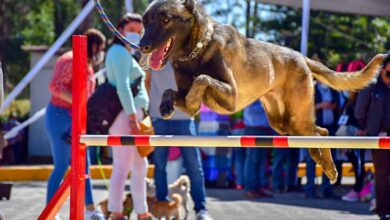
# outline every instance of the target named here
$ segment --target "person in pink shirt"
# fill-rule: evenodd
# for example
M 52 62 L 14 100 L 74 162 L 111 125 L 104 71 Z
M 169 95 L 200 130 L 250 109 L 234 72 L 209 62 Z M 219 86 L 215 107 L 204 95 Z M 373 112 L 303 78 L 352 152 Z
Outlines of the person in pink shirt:
M 52 96 L 50 102 L 46 108 L 45 123 L 46 129 L 49 137 L 54 164 L 54 168 L 48 181 L 47 192 L 47 201 L 48 203 L 59 187 L 68 168 L 70 163 L 71 151 L 71 147 L 67 141 L 63 138 L 71 128 L 72 85 L 72 74 L 73 52 L 69 51 L 58 58 L 54 68 L 54 73 L 49 85 L 49 90 Z M 87 36 L 88 71 L 87 93 L 88 97 L 93 93 L 95 86 L 94 72 L 92 66 L 99 54 L 104 49 L 106 42 L 105 36 L 99 31 L 95 29 L 89 29 L 83 34 Z M 86 184 L 85 202 L 86 206 L 85 219 L 104 220 L 103 214 L 95 210 L 92 194 L 92 188 L 90 179 L 88 177 Z M 87 156 L 87 172 L 89 172 L 89 159 Z M 57 215 L 56 220 L 61 219 Z

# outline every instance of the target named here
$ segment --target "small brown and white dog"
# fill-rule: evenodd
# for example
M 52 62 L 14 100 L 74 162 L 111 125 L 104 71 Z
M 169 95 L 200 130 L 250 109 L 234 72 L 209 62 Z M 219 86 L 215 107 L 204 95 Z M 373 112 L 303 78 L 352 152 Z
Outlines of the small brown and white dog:
M 131 193 L 128 193 L 123 201 L 123 215 L 128 217 L 129 219 L 133 208 L 133 202 Z M 110 214 L 110 212 L 108 209 L 108 199 L 106 199 L 97 204 L 100 206 L 100 209 L 103 214 L 105 218 L 109 218 Z M 156 201 L 154 197 L 149 197 L 148 195 L 147 200 L 148 207 L 152 207 Z
M 182 175 L 173 183 L 168 185 L 168 190 L 169 198 L 174 199 L 172 196 L 176 193 L 180 195 L 180 202 L 185 210 L 185 215 L 184 219 L 187 219 L 188 213 L 187 202 L 188 202 L 190 187 L 190 181 L 187 175 Z M 147 203 L 150 208 L 155 206 L 156 202 L 156 189 L 154 181 L 150 179 L 146 179 L 147 199 Z M 125 198 L 123 202 L 123 215 L 129 217 L 133 208 L 133 203 L 131 193 L 128 193 Z M 108 198 L 98 203 L 98 206 L 100 206 L 100 210 L 107 219 L 109 217 L 110 213 L 108 209 Z
M 181 202 L 182 205 L 185 210 L 185 215 L 184 219 L 187 219 L 188 213 L 187 203 L 188 201 L 190 189 L 190 181 L 187 175 L 181 175 L 176 181 L 170 184 L 169 183 L 168 190 L 169 198 L 173 199 L 172 196 L 175 193 L 180 195 L 182 199 Z M 149 184 L 147 188 L 148 190 L 147 194 L 151 197 L 156 197 L 156 193 L 155 186 L 154 184 L 148 183 Z
M 169 197 L 173 200 L 169 201 L 156 201 L 153 205 L 151 209 L 151 212 L 154 217 L 160 220 L 161 220 L 164 216 L 166 220 L 170 220 L 172 216 L 173 216 L 175 220 L 179 220 L 180 214 L 180 205 L 182 202 L 182 198 L 179 194 L 175 193 Z

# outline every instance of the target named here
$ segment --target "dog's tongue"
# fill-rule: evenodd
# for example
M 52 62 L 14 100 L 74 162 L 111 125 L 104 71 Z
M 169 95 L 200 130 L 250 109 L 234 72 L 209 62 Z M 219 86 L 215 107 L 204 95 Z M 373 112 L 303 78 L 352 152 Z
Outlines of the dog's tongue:
M 161 47 L 156 51 L 152 53 L 150 60 L 150 67 L 154 70 L 159 70 L 161 68 L 164 57 L 164 53 L 165 45 L 164 45 Z

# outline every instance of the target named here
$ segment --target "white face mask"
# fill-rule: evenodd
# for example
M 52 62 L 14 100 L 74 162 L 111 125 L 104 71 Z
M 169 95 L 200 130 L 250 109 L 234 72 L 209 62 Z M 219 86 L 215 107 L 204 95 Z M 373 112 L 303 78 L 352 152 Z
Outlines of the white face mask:
M 130 42 L 138 45 L 140 41 L 140 35 L 138 33 L 130 32 L 126 32 L 126 36 L 125 36 L 127 40 L 131 41 Z

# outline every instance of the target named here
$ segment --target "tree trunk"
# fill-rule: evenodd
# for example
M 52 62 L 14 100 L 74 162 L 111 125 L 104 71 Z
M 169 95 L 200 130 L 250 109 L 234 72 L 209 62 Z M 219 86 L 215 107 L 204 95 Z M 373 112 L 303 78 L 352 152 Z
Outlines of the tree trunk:
M 246 37 L 250 37 L 250 28 L 251 12 L 250 14 L 251 10 L 251 0 L 246 0 L 247 4 L 246 13 Z
M 255 36 L 255 30 L 256 32 L 258 17 L 257 19 L 258 14 L 257 16 L 258 12 L 258 3 L 259 2 L 255 1 L 254 8 L 253 16 L 252 17 L 252 22 L 253 20 L 251 30 L 251 36 L 249 37 L 254 38 Z
M 59 39 L 58 38 L 62 33 L 64 30 L 64 21 L 65 19 L 64 14 L 62 9 L 60 0 L 55 0 L 54 3 L 54 21 L 55 35 L 55 39 Z
M 78 29 L 78 33 L 83 33 L 88 29 L 93 27 L 93 13 L 90 13 L 84 20 L 80 25 Z M 84 9 L 84 6 L 90 1 L 88 0 L 82 0 L 81 3 L 81 11 L 82 9 L 83 7 Z

